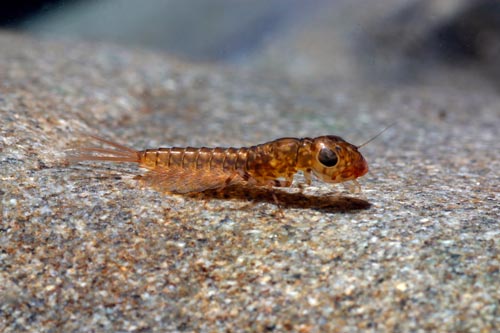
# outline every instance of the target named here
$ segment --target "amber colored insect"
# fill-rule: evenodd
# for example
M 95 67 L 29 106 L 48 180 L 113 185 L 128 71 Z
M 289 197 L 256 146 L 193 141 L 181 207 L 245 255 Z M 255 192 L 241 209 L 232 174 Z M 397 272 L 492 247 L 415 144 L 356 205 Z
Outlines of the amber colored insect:
M 312 175 L 327 183 L 336 183 L 353 181 L 359 186 L 355 180 L 368 172 L 367 162 L 358 150 L 359 146 L 352 145 L 338 136 L 322 136 L 314 138 L 283 138 L 250 147 L 233 148 L 179 147 L 137 150 L 97 137 L 91 137 L 114 148 L 81 148 L 76 156 L 69 158 L 74 161 L 82 161 L 89 160 L 119 162 L 133 162 L 150 171 L 141 178 L 164 191 L 175 193 L 186 193 L 199 192 L 210 189 L 219 189 L 235 184 L 244 184 L 271 187 L 290 187 L 297 172 L 303 172 L 307 185 L 311 183 Z

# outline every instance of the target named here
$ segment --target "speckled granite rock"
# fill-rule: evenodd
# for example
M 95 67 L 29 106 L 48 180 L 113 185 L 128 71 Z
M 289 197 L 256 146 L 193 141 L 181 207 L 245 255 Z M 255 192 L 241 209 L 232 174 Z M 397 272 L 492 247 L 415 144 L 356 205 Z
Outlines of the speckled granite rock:
M 316 83 L 285 80 L 284 76 L 182 64 L 165 56 L 106 45 L 40 41 L 4 33 L 0 37 L 0 181 L 2 221 L 0 227 L 0 330 L 4 332 L 137 331 L 286 331 L 309 332 L 405 331 L 492 332 L 500 328 L 499 117 L 500 99 L 494 90 L 462 90 L 449 86 L 402 86 L 396 90 L 370 89 L 349 81 L 322 80 Z M 166 145 L 249 145 L 282 136 L 313 136 L 330 133 L 359 144 L 395 120 L 399 123 L 363 149 L 372 171 L 362 179 L 363 193 L 354 195 L 342 187 L 315 182 L 301 194 L 295 189 L 277 192 L 283 203 L 284 217 L 278 215 L 270 191 L 252 192 L 222 198 L 213 193 L 197 197 L 166 195 L 139 186 L 132 177 L 139 172 L 135 167 L 92 163 L 69 166 L 63 162 L 65 150 L 86 143 L 84 133 L 95 133 L 138 148 Z

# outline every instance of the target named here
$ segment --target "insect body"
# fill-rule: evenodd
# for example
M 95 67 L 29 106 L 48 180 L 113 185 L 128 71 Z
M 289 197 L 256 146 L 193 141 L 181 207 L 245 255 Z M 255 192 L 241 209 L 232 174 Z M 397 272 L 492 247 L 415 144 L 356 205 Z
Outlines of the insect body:
M 335 183 L 354 181 L 368 172 L 368 165 L 357 147 L 336 136 L 322 136 L 314 138 L 283 138 L 255 146 L 238 148 L 209 148 L 205 147 L 167 148 L 150 149 L 138 151 L 98 137 L 94 138 L 114 148 L 81 148 L 79 154 L 70 158 L 75 161 L 93 160 L 119 162 L 136 162 L 141 167 L 150 171 L 141 177 L 152 185 L 168 192 L 179 193 L 199 192 L 210 189 L 219 189 L 236 183 L 260 186 L 290 187 L 297 172 L 302 171 L 309 185 L 313 174 L 324 182 Z

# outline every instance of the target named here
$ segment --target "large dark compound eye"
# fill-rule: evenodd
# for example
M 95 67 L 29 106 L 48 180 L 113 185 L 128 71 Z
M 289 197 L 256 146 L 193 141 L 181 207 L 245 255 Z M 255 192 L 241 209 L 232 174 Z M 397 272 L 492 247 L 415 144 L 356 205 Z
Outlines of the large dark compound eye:
M 318 158 L 319 162 L 323 164 L 323 165 L 327 167 L 331 167 L 336 165 L 338 161 L 338 158 L 335 152 L 334 152 L 328 148 L 322 148 L 319 153 Z

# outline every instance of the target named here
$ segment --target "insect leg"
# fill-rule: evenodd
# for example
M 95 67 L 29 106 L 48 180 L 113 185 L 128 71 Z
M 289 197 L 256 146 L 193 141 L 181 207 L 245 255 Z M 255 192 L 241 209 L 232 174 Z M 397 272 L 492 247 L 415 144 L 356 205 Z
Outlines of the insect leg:
M 247 172 L 243 171 L 237 171 L 236 174 L 240 176 L 247 184 L 256 186 L 273 187 L 291 187 L 293 180 L 293 174 L 288 176 L 287 176 L 285 180 L 273 179 L 268 178 L 270 177 L 254 177 Z M 230 179 L 227 180 L 230 181 Z
M 278 187 L 290 187 L 292 184 L 292 180 L 288 179 L 284 180 L 273 180 L 269 181 L 269 183 L 271 186 Z
M 361 193 L 361 186 L 357 180 L 352 180 L 352 183 L 348 183 L 346 182 L 344 183 L 344 187 L 352 193 Z
M 303 173 L 305 179 L 305 183 L 299 183 L 298 186 L 300 190 L 300 193 L 302 193 L 302 192 L 306 186 L 310 186 L 312 182 L 312 175 L 310 170 L 304 170 Z
M 311 185 L 312 181 L 312 177 L 311 172 L 310 170 L 305 170 L 304 172 L 303 170 L 303 174 L 307 185 Z
M 232 174 L 226 179 L 223 187 L 222 188 L 229 186 L 234 180 L 238 175 L 238 173 L 234 173 Z
M 285 217 L 284 214 L 283 209 L 275 193 L 273 192 L 271 192 L 273 199 L 278 209 L 278 212 L 280 216 L 280 218 L 284 218 Z
M 357 180 L 355 179 L 353 180 L 352 181 L 354 185 L 353 188 L 354 188 L 353 190 L 354 192 L 352 193 L 361 193 L 361 186 Z
M 252 185 L 260 185 L 257 179 L 253 177 L 247 172 L 242 170 L 238 170 L 235 175 L 239 175 L 247 184 Z

